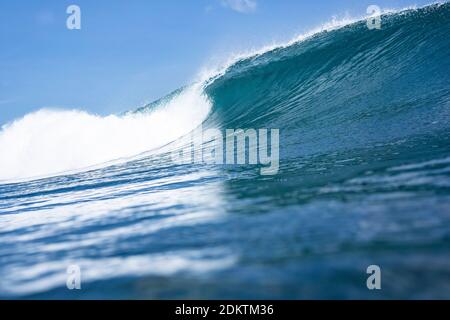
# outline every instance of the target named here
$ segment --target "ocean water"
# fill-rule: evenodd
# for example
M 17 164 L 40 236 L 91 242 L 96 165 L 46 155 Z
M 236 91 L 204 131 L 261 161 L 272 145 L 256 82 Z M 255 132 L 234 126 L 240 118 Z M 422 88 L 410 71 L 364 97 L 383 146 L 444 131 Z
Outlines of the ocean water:
M 125 299 L 189 298 L 286 299 L 407 298 L 450 298 L 450 3 L 383 15 L 381 30 L 369 30 L 364 20 L 322 30 L 292 42 L 235 59 L 225 67 L 202 77 L 199 81 L 145 107 L 122 114 L 102 117 L 75 110 L 40 110 L 3 127 L 0 133 L 0 298 Z M 205 128 L 280 128 L 280 167 L 277 175 L 261 176 L 259 165 L 238 165 L 175 164 L 161 155 L 178 148 L 180 139 L 201 125 Z M 367 266 L 379 265 L 382 272 L 382 289 L 370 291 L 366 288 Z M 81 268 L 82 290 L 67 290 L 67 267 L 76 264 Z

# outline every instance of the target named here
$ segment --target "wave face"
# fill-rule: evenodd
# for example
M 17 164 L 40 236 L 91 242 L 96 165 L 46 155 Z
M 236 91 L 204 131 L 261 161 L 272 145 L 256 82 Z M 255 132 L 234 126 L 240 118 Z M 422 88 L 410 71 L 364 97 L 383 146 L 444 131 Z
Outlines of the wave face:
M 39 111 L 4 127 L 0 134 L 0 179 L 28 179 L 0 184 L 0 297 L 74 298 L 370 298 L 374 295 L 365 286 L 366 268 L 374 263 L 383 269 L 383 290 L 376 296 L 386 298 L 449 298 L 450 198 L 450 4 L 446 4 L 384 15 L 381 30 L 369 30 L 364 21 L 317 33 L 301 41 L 236 60 L 222 72 L 192 87 L 185 88 L 145 108 L 121 116 L 99 117 L 76 111 Z M 256 166 L 177 165 L 157 157 L 161 147 L 174 148 L 180 138 L 201 124 L 205 127 L 232 128 L 280 128 L 280 172 L 274 176 L 260 176 Z M 65 289 L 67 266 L 78 264 L 83 272 L 84 290 L 74 293 Z M 38 175 L 53 175 L 46 178 L 29 180 Z M 104 163 L 88 170 L 83 168 Z

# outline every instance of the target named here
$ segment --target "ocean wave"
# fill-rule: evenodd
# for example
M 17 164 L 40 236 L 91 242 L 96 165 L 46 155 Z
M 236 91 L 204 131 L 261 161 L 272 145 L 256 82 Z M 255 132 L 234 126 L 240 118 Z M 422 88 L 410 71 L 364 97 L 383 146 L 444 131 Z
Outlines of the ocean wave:
M 448 70 L 449 64 L 446 29 L 448 25 L 449 4 L 436 4 L 422 8 L 397 11 L 384 10 L 381 30 L 368 30 L 364 18 L 335 19 L 286 43 L 273 44 L 260 49 L 233 55 L 217 67 L 200 72 L 194 85 L 183 88 L 148 106 L 119 116 L 113 115 L 103 117 L 76 110 L 40 110 L 4 126 L 0 132 L 0 180 L 27 179 L 84 170 L 96 165 L 106 165 L 115 160 L 127 161 L 130 157 L 145 153 L 174 141 L 202 124 L 206 127 L 239 128 L 279 128 L 283 130 L 284 148 L 292 158 L 305 151 L 318 153 L 346 147 L 388 141 L 417 134 L 446 130 L 448 125 Z M 433 120 L 438 114 L 442 121 Z M 301 142 L 301 149 L 295 146 Z
M 194 85 L 182 88 L 151 104 L 124 114 L 101 117 L 81 111 L 41 110 L 5 126 L 0 133 L 0 179 L 11 179 L 0 183 L 0 298 L 194 298 L 240 299 L 347 298 L 370 299 L 374 297 L 363 281 L 367 266 L 375 263 L 384 269 L 383 288 L 377 295 L 381 298 L 449 298 L 449 261 L 450 235 L 450 54 L 450 3 L 382 15 L 381 30 L 368 30 L 365 20 L 337 22 L 286 43 L 236 56 L 218 67 L 200 74 Z M 159 156 L 183 146 L 184 138 L 200 126 L 206 129 L 279 128 L 280 165 L 276 175 L 262 176 L 257 165 L 178 164 Z M 82 290 L 77 293 L 66 289 L 67 267 L 76 264 L 82 272 Z

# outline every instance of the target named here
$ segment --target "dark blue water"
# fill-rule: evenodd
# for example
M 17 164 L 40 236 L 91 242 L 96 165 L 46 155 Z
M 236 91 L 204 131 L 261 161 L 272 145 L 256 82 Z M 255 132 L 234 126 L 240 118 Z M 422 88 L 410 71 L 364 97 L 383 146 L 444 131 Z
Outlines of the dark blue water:
M 176 165 L 159 157 L 157 150 L 127 161 L 76 173 L 0 184 L 0 298 L 392 298 L 450 298 L 450 7 L 449 3 L 383 16 L 381 30 L 368 30 L 364 20 L 332 31 L 319 33 L 303 41 L 237 61 L 222 74 L 208 81 L 204 91 L 212 106 L 202 126 L 224 128 L 280 128 L 280 172 L 273 176 L 261 176 L 258 166 L 194 165 Z M 71 291 L 66 288 L 66 268 L 73 263 L 81 267 L 83 289 Z M 366 268 L 373 264 L 380 266 L 382 273 L 382 291 L 369 291 L 366 286 Z M 152 112 L 161 105 L 157 103 L 137 113 Z

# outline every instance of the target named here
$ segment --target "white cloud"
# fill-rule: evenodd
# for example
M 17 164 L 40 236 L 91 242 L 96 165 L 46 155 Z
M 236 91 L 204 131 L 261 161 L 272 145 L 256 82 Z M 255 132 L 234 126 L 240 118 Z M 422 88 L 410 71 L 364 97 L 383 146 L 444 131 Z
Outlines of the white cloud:
M 256 10 L 257 4 L 256 0 L 221 0 L 222 5 L 240 13 L 247 13 L 252 12 Z

